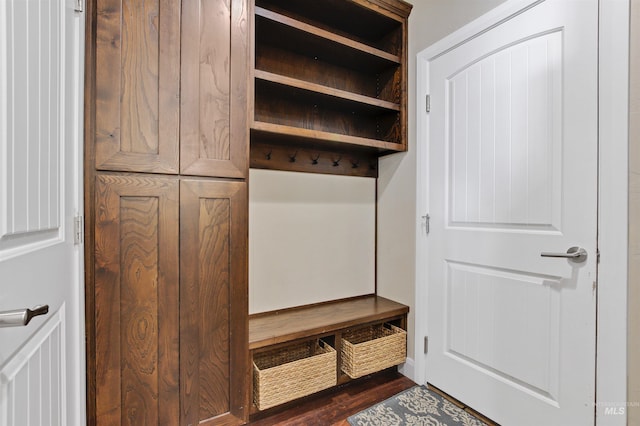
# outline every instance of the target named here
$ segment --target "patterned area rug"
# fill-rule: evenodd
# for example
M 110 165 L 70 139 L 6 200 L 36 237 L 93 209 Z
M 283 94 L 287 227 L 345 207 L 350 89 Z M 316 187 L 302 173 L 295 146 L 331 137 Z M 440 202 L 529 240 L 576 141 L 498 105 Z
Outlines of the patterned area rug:
M 347 419 L 350 425 L 355 426 L 453 426 L 459 425 L 468 426 L 486 426 L 486 424 L 453 404 L 439 395 L 430 391 L 424 386 L 414 386 L 414 387 L 398 394 Z

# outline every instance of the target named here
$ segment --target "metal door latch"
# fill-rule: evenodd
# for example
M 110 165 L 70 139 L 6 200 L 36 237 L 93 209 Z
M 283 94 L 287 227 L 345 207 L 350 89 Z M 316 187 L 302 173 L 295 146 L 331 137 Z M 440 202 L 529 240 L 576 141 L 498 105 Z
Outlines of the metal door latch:
M 430 215 L 428 214 L 426 214 L 422 216 L 422 219 L 424 223 L 425 230 L 425 234 L 427 234 L 428 235 L 430 231 Z
M 540 257 L 566 258 L 572 262 L 577 263 L 584 262 L 587 258 L 587 254 L 586 250 L 580 247 L 570 247 L 566 253 L 542 252 Z

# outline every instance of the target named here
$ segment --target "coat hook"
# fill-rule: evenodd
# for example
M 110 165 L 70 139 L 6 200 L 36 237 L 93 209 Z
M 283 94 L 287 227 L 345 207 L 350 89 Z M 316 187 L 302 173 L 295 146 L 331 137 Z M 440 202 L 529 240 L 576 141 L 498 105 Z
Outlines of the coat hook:
M 317 165 L 318 163 L 318 159 L 319 161 L 320 154 L 317 154 L 314 158 L 313 156 L 311 157 L 312 163 L 313 165 Z
M 265 154 L 265 158 L 268 160 L 271 160 L 272 151 L 270 150 L 269 152 Z
M 342 156 L 339 156 L 337 160 L 333 160 L 333 166 L 335 167 L 339 166 L 339 164 L 342 158 Z
M 293 163 L 296 162 L 296 159 L 298 152 L 297 150 L 293 155 L 289 155 L 289 162 Z
M 354 169 L 359 167 L 359 165 L 360 159 L 358 159 L 352 160 L 354 159 L 351 160 L 352 168 L 354 168 Z

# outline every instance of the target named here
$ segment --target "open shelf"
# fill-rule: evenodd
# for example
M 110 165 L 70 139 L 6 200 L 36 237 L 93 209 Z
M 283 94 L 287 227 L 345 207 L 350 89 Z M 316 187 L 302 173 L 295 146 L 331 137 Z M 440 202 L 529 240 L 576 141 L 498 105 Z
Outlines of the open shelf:
M 285 85 L 268 80 L 256 79 L 255 84 L 255 90 L 254 121 L 326 133 L 330 133 L 345 136 L 344 141 L 362 139 L 375 141 L 373 147 L 377 147 L 379 142 L 388 142 L 399 146 L 400 138 L 399 111 L 395 109 L 384 108 L 370 103 L 364 103 L 340 97 L 330 96 L 320 92 L 299 89 L 293 86 Z M 330 138 L 335 141 L 341 140 L 335 137 Z M 307 133 L 311 137 L 311 133 Z
M 295 43 L 304 42 L 306 45 L 310 40 L 314 40 L 314 44 L 319 44 L 323 43 L 335 50 L 339 50 L 343 54 L 351 55 L 368 56 L 379 59 L 382 62 L 400 64 L 401 59 L 398 55 L 390 53 L 324 29 L 299 21 L 276 12 L 259 7 L 255 7 L 256 20 L 256 24 L 262 25 L 267 23 L 276 24 L 270 28 L 275 34 L 285 32 L 298 36 L 293 40 L 287 38 L 280 40 L 284 43 Z
M 255 121 L 251 124 L 252 136 L 259 137 L 263 133 L 282 136 L 283 139 L 288 139 L 291 143 L 294 139 L 300 142 L 309 144 L 313 143 L 322 142 L 345 144 L 362 147 L 373 148 L 382 152 L 395 151 L 400 151 L 401 147 L 399 144 L 373 139 L 323 131 L 276 124 L 264 122 Z
M 255 70 L 267 72 L 308 82 L 312 82 L 320 85 L 394 103 L 400 104 L 403 98 L 401 88 L 402 70 L 401 66 L 375 63 L 368 57 L 361 61 L 356 61 L 350 56 L 337 57 L 321 54 L 311 50 L 301 50 L 286 48 L 281 45 L 269 43 L 271 35 L 267 35 L 256 45 L 255 54 Z
M 402 18 L 406 18 L 411 8 L 404 4 L 396 3 L 398 16 L 385 15 L 363 6 L 357 2 L 340 0 L 295 0 L 256 0 L 257 6 L 274 11 L 295 19 L 349 38 L 393 54 L 399 54 L 401 44 L 399 41 L 402 36 Z
M 314 83 L 264 71 L 255 70 L 255 79 L 266 81 L 315 93 L 337 98 L 345 101 L 349 101 L 362 104 L 367 106 L 380 108 L 395 111 L 400 111 L 400 104 L 366 96 L 344 90 L 337 89 Z

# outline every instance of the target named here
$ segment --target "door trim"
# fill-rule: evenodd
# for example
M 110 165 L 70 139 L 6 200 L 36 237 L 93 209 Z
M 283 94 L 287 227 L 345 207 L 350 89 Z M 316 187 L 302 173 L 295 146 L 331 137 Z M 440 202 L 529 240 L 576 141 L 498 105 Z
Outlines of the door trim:
M 603 253 L 598 268 L 598 282 L 597 313 L 596 420 L 598 425 L 626 426 L 626 415 L 605 415 L 604 408 L 612 403 L 622 404 L 627 398 L 626 365 L 627 343 L 627 265 L 628 133 L 628 88 L 629 0 L 599 0 L 599 45 L 603 47 L 600 51 L 599 64 L 599 140 L 608 149 L 599 151 L 599 205 L 598 209 L 599 249 Z M 423 105 L 424 100 L 429 91 L 428 75 L 430 62 L 458 45 L 487 31 L 504 21 L 545 0 L 507 0 L 506 2 L 417 54 L 416 134 L 417 138 L 416 248 L 415 327 L 414 342 L 421 342 L 427 332 L 427 274 L 425 258 L 429 255 L 424 225 L 421 217 L 429 212 L 427 157 L 429 149 L 428 133 L 429 117 Z M 426 364 L 422 346 L 416 344 L 414 354 L 415 369 L 413 379 L 421 385 L 426 380 Z
M 597 328 L 597 355 L 596 376 L 597 384 L 596 425 L 601 426 L 627 425 L 627 409 L 622 415 L 607 415 L 604 410 L 609 407 L 619 407 L 627 401 L 627 349 L 628 221 L 629 74 L 629 34 L 630 0 L 600 0 L 599 23 L 599 147 L 599 201 L 598 242 L 601 258 L 598 269 Z

